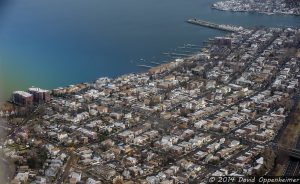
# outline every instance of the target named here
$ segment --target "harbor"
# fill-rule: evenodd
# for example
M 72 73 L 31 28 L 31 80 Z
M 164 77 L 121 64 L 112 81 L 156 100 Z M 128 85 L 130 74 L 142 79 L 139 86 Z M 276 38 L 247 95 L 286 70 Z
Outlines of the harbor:
M 160 59 L 153 57 L 150 59 L 141 58 L 137 60 L 131 60 L 131 63 L 133 63 L 137 66 L 141 68 L 148 69 L 155 67 L 156 67 L 162 64 L 167 63 L 173 60 L 185 58 L 190 57 L 194 55 L 202 49 L 203 49 L 203 46 L 189 43 L 186 43 L 182 45 L 177 47 L 177 48 L 167 51 L 161 53 Z M 203 42 L 203 44 L 207 44 L 212 40 L 208 40 L 210 41 Z M 164 59 L 166 60 L 161 60 Z

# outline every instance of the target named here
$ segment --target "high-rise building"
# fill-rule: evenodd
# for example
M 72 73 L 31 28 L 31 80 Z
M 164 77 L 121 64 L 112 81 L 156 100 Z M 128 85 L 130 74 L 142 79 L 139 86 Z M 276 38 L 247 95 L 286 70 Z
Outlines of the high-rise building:
M 21 91 L 14 91 L 12 97 L 12 101 L 16 104 L 24 106 L 32 105 L 33 103 L 33 95 L 27 92 Z
M 50 100 L 50 91 L 38 88 L 32 88 L 34 87 L 30 88 L 29 88 L 28 92 L 33 95 L 33 101 L 36 103 L 40 103 L 49 102 Z

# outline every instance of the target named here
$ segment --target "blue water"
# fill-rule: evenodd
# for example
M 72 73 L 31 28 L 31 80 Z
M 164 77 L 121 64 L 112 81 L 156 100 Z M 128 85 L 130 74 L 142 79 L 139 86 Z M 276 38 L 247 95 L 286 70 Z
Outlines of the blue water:
M 187 24 L 185 20 L 192 17 L 199 18 L 219 23 L 240 25 L 248 27 L 255 26 L 290 26 L 300 26 L 300 17 L 275 15 L 271 16 L 256 14 L 226 12 L 209 9 L 214 0 L 109 0 L 2 0 L 0 3 L 0 93 L 7 98 L 11 91 L 18 89 L 25 89 L 30 86 L 37 86 L 45 88 L 53 88 L 81 82 L 91 81 L 102 76 L 114 77 L 125 73 L 146 71 L 146 69 L 137 66 L 137 63 L 146 64 L 151 61 L 160 62 L 167 59 L 160 53 L 170 51 L 184 44 L 189 43 L 200 45 L 208 38 L 225 34 L 224 32 Z M 145 61 L 141 61 L 142 57 Z

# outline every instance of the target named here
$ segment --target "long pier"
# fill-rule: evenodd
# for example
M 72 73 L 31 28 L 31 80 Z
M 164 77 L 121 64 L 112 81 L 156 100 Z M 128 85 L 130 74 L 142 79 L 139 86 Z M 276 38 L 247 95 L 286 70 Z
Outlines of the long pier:
M 220 30 L 225 31 L 231 32 L 235 32 L 239 31 L 243 29 L 242 27 L 233 26 L 229 25 L 219 24 L 214 23 L 194 18 L 195 19 L 188 19 L 187 22 L 191 24 L 198 25 L 211 28 Z

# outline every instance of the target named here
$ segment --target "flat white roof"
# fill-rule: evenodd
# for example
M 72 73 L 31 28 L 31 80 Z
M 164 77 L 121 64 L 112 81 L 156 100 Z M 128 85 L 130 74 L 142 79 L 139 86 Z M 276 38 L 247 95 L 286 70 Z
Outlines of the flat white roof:
M 30 90 L 28 91 L 39 92 L 48 92 L 48 90 L 46 90 L 39 88 L 32 87 L 28 89 Z
M 27 97 L 31 97 L 33 95 L 29 93 L 24 91 L 16 91 L 14 92 L 13 93 L 13 94 L 17 94 L 27 98 Z

